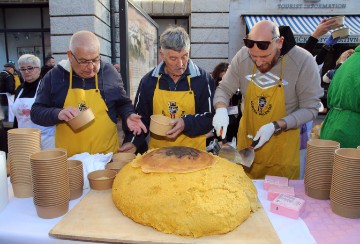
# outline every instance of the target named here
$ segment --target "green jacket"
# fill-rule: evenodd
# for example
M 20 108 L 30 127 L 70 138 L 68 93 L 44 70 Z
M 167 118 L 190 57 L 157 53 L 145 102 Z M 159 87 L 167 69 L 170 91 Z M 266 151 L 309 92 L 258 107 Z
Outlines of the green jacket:
M 360 145 L 360 45 L 358 45 L 354 54 L 347 59 L 336 72 L 328 90 L 327 98 L 329 111 L 326 116 L 321 130 L 320 137 L 322 139 L 333 140 L 339 142 L 341 148 L 355 148 Z

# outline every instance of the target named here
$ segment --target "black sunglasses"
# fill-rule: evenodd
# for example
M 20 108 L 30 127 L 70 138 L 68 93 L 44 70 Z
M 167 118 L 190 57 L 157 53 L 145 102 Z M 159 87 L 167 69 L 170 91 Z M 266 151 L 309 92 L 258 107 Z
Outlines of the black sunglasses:
M 279 37 L 272 37 L 274 38 L 270 41 L 256 41 L 246 38 L 243 39 L 245 46 L 249 48 L 252 48 L 256 42 L 257 47 L 261 50 L 267 50 L 272 41 L 273 41 Z

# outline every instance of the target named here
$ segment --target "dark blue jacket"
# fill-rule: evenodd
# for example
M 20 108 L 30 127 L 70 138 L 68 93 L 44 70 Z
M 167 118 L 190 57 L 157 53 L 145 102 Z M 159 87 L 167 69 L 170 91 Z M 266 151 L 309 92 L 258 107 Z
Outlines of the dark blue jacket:
M 62 61 L 45 75 L 39 88 L 37 96 L 31 110 L 31 118 L 34 123 L 44 126 L 51 126 L 63 122 L 58 119 L 58 115 L 64 105 L 69 86 L 69 73 L 68 68 L 64 69 L 69 65 L 68 61 Z M 120 74 L 116 71 L 112 65 L 107 63 L 101 62 L 100 69 L 98 73 L 98 84 L 101 95 L 105 102 L 108 108 L 108 115 L 114 123 L 117 123 L 119 115 L 125 121 L 130 114 L 134 113 L 134 109 L 131 100 L 126 94 Z M 95 88 L 95 78 L 83 79 L 73 73 L 73 88 L 81 88 L 86 90 Z
M 195 95 L 195 115 L 186 115 L 183 119 L 185 123 L 185 127 L 183 133 L 188 136 L 193 137 L 206 134 L 212 129 L 212 120 L 214 111 L 212 103 L 215 89 L 215 82 L 209 73 L 197 66 L 190 60 L 187 68 L 176 84 L 176 91 L 188 91 L 189 87 L 187 79 L 187 75 L 190 75 L 190 79 L 191 87 Z M 134 103 L 136 113 L 142 116 L 142 120 L 148 130 L 150 125 L 150 117 L 153 113 L 153 100 L 154 92 L 159 74 L 162 74 L 159 84 L 159 89 L 164 90 L 174 90 L 175 84 L 171 77 L 164 72 L 165 63 L 161 62 L 158 66 L 143 77 L 140 83 Z M 134 137 L 132 134 L 126 131 L 124 142 L 132 142 L 137 148 L 141 147 L 143 148 L 147 134 L 143 134 Z

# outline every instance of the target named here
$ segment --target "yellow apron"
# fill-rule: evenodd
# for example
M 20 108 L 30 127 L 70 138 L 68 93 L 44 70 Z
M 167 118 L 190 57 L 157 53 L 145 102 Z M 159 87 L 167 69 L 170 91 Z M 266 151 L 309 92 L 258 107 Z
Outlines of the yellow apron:
M 189 85 L 189 91 L 175 91 L 159 90 L 159 82 L 162 75 L 159 75 L 154 93 L 153 104 L 153 114 L 161 114 L 165 116 L 169 117 L 173 119 L 182 117 L 189 114 L 194 115 L 195 113 L 195 100 L 194 93 L 191 88 L 190 81 L 190 76 L 187 76 L 187 80 Z M 151 133 L 150 138 L 149 145 L 149 149 L 166 147 L 169 146 L 185 146 L 195 148 L 201 150 L 206 150 L 206 136 L 204 135 L 199 136 L 195 137 L 190 137 L 182 133 L 175 139 L 169 139 L 165 137 L 161 137 Z
M 251 146 L 251 140 L 246 135 L 251 135 L 255 136 L 260 127 L 266 124 L 283 118 L 286 114 L 284 87 L 282 81 L 282 76 L 284 64 L 284 59 L 282 59 L 282 64 L 279 84 L 266 89 L 262 89 L 254 83 L 253 78 L 256 68 L 255 64 L 246 94 L 245 103 L 245 108 L 240 122 L 238 134 L 238 150 Z M 287 177 L 291 179 L 298 179 L 300 170 L 300 157 L 299 150 L 300 144 L 299 129 L 291 129 L 276 135 L 274 134 L 263 146 L 255 151 L 255 157 L 254 162 L 251 168 L 244 168 L 249 177 L 256 179 L 262 179 L 267 175 L 273 175 Z
M 56 147 L 66 148 L 68 152 L 68 157 L 80 153 L 87 152 L 91 154 L 112 152 L 116 153 L 119 146 L 117 130 L 116 124 L 111 120 L 107 113 L 108 109 L 102 97 L 98 88 L 98 75 L 95 75 L 96 89 L 85 90 L 78 88 L 72 89 L 72 69 L 70 69 L 70 74 L 69 89 L 64 104 L 64 108 L 69 106 L 87 108 L 91 108 L 96 118 L 89 124 L 75 132 L 70 127 L 66 122 L 61 123 L 56 126 L 56 134 L 55 139 Z
M 17 89 L 21 84 L 20 79 L 17 73 L 15 71 L 13 76 L 15 81 L 15 89 Z

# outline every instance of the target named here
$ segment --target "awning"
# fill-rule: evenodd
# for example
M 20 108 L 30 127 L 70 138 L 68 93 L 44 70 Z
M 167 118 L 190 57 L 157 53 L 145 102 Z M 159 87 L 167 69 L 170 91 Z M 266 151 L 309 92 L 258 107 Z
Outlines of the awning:
M 275 22 L 279 26 L 290 26 L 294 34 L 297 43 L 305 43 L 310 35 L 316 28 L 318 24 L 323 18 L 332 16 L 265 16 L 243 16 L 245 20 L 248 30 L 250 30 L 258 21 L 266 19 Z M 360 16 L 345 16 L 345 27 L 350 27 L 350 37 L 346 38 L 339 41 L 341 43 L 359 43 L 358 38 L 360 35 Z M 330 35 L 332 31 L 330 31 L 320 39 L 319 42 L 324 42 L 329 35 Z

